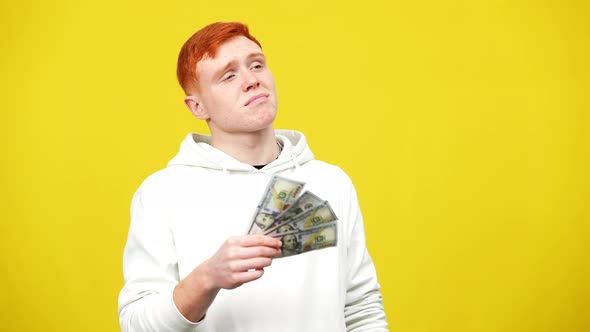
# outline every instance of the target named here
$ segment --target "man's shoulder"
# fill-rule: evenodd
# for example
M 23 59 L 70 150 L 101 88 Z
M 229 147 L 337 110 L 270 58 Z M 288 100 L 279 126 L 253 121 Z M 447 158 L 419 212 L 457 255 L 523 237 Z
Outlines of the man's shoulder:
M 159 170 L 151 174 L 144 179 L 137 191 L 154 190 L 160 191 L 170 189 L 172 190 L 186 183 L 189 176 L 195 173 L 193 169 L 191 172 L 191 167 L 178 165 L 179 166 L 169 166 Z
M 313 176 L 320 177 L 334 181 L 342 183 L 350 183 L 351 180 L 347 173 L 340 167 L 334 164 L 329 163 L 321 160 L 314 159 L 304 164 L 304 168 L 306 173 Z
M 313 159 L 306 163 L 305 165 L 312 167 L 320 171 L 335 171 L 344 173 L 344 172 L 340 166 L 321 160 L 317 159 Z

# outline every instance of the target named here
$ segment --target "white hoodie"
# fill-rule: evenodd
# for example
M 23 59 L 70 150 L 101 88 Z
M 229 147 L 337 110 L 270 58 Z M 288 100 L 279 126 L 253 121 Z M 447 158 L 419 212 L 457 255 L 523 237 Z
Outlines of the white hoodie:
M 119 318 L 123 332 L 246 331 L 250 332 L 363 331 L 388 331 L 380 291 L 373 263 L 366 249 L 363 225 L 355 190 L 349 178 L 340 168 L 315 160 L 303 134 L 295 131 L 276 130 L 277 138 L 284 146 L 279 158 L 259 170 L 250 165 L 242 163 L 209 145 L 210 137 L 197 134 L 189 134 L 181 144 L 180 151 L 169 163 L 168 167 L 148 177 L 136 192 L 132 203 L 130 228 L 124 255 L 124 272 L 125 284 L 119 296 Z M 201 322 L 193 323 L 184 318 L 173 304 L 172 293 L 175 285 L 203 261 L 211 257 L 228 237 L 245 234 L 252 216 L 270 178 L 274 174 L 305 182 L 305 189 L 328 201 L 338 218 L 338 246 L 273 260 L 261 278 L 231 290 L 221 290 Z

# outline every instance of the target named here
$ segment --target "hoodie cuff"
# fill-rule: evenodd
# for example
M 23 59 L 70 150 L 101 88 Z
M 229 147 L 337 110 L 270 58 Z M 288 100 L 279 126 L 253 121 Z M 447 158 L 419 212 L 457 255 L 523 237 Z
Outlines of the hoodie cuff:
M 162 306 L 159 311 L 161 315 L 162 321 L 167 322 L 167 330 L 176 332 L 179 331 L 187 332 L 194 331 L 194 329 L 204 321 L 205 317 L 204 317 L 198 322 L 192 322 L 182 315 L 176 306 L 173 299 L 173 292 L 170 292 L 167 296 L 167 301 L 162 301 Z

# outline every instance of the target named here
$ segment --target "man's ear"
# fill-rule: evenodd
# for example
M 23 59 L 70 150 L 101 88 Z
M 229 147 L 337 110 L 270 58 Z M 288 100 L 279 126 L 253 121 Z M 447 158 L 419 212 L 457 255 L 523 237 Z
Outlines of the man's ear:
M 184 98 L 184 101 L 186 105 L 192 114 L 197 118 L 203 120 L 208 120 L 209 116 L 207 112 L 199 100 L 196 96 L 189 95 Z

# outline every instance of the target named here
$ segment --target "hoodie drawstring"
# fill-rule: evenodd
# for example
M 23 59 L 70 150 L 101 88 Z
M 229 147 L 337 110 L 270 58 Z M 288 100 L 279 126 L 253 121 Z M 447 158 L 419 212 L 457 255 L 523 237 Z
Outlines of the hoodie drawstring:
M 297 169 L 301 166 L 297 163 L 296 158 L 296 154 L 292 153 L 290 154 L 291 160 L 292 161 L 295 168 Z

